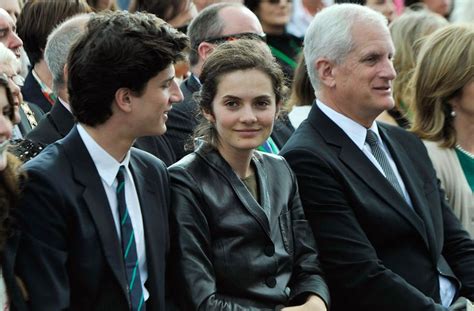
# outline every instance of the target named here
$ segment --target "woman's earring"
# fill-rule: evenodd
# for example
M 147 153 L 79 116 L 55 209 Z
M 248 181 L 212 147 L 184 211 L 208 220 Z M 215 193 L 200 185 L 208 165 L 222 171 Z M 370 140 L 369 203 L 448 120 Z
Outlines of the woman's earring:
M 453 110 L 452 109 L 450 114 L 452 118 L 453 116 L 453 118 L 456 117 L 456 112 Z

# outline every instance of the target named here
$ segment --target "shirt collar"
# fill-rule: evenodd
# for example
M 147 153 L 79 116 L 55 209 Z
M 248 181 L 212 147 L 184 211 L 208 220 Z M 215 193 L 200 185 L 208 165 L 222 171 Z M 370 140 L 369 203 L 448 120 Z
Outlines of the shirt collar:
M 194 79 L 200 86 L 202 85 L 199 78 L 195 75 L 193 74 L 191 74 L 190 77 L 190 79 Z
M 69 103 L 68 103 L 62 99 L 62 98 L 58 96 L 57 98 L 60 103 L 72 114 L 72 113 Z
M 353 120 L 336 111 L 317 99 L 316 102 L 318 106 L 324 114 L 340 127 L 346 134 L 361 150 L 364 146 L 366 138 L 367 132 L 367 128 L 366 128 Z M 377 136 L 380 141 L 381 139 L 376 122 L 373 122 L 370 128 Z
M 127 169 L 129 164 L 130 158 L 130 149 L 127 153 L 123 161 L 122 162 L 118 162 L 92 138 L 82 125 L 78 123 L 77 126 L 78 131 L 94 163 L 101 178 L 105 181 L 108 186 L 112 186 L 116 178 L 119 169 L 123 164 Z

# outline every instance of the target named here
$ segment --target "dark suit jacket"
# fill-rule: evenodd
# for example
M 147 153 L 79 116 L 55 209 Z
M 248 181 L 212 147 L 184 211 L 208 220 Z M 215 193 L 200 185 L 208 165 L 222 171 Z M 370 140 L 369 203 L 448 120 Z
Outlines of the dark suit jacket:
M 31 70 L 30 70 L 26 78 L 23 86 L 21 90 L 24 100 L 39 106 L 44 113 L 49 112 L 52 107 L 51 103 L 45 98 L 41 90 L 41 88 L 34 77 Z
M 333 302 L 332 311 L 348 310 L 409 311 L 445 310 L 440 304 L 438 271 L 458 284 L 459 294 L 474 301 L 474 244 L 446 203 L 425 148 L 418 138 L 400 128 L 378 123 L 380 133 L 392 156 L 402 177 L 413 204 L 413 210 L 349 137 L 314 104 L 307 120 L 297 130 L 281 152 L 297 175 L 303 205 L 321 254 L 320 258 L 326 274 Z
M 276 306 L 302 304 L 309 293 L 318 294 L 328 305 L 329 295 L 325 282 L 322 278 L 315 245 L 301 205 L 296 180 L 286 162 L 279 156 L 256 152 L 252 160 L 255 168 L 260 197 L 257 201 L 225 160 L 215 151 L 202 147 L 169 168 L 172 188 L 172 231 L 176 241 L 171 262 L 175 265 L 176 287 L 184 289 L 175 291 L 178 301 L 184 303 L 183 310 L 275 310 Z
M 193 94 L 199 91 L 201 87 L 195 76 L 192 75 L 181 83 L 180 88 L 183 94 L 184 98 L 182 102 L 174 105 L 172 110 L 168 114 L 167 131 L 164 135 L 170 142 L 177 161 L 186 155 L 192 152 L 192 150 L 185 150 L 185 146 L 192 136 L 195 128 L 199 123 L 199 115 L 198 117 L 199 108 L 198 104 L 193 98 Z M 294 131 L 293 127 L 286 116 L 284 118 L 276 120 L 271 136 L 278 148 L 282 148 Z
M 72 115 L 58 100 L 52 108 L 31 132 L 27 134 L 26 138 L 36 143 L 38 143 L 44 146 L 51 144 L 60 139 L 66 136 L 74 125 L 75 121 Z
M 159 136 L 147 136 L 138 138 L 134 143 L 134 147 L 148 152 L 157 157 L 164 162 L 166 166 L 168 166 L 176 162 L 177 159 L 172 148 L 172 146 L 167 137 L 161 135 Z
M 1 255 L 1 264 L 3 279 L 4 279 L 7 290 L 8 297 L 10 305 L 10 311 L 24 311 L 28 310 L 27 305 L 25 299 L 21 290 L 17 279 L 14 273 L 14 266 L 16 258 L 18 245 L 20 240 L 20 233 L 14 231 L 10 236 Z
M 95 166 L 75 127 L 65 138 L 49 146 L 39 155 L 24 166 L 28 176 L 19 205 L 15 212 L 19 228 L 24 235 L 18 251 L 17 273 L 25 282 L 30 298 L 31 310 L 128 310 L 128 297 L 121 249 L 107 197 Z M 162 162 L 147 153 L 133 148 L 131 154 L 130 165 L 141 206 L 144 228 L 148 274 L 146 286 L 150 294 L 146 310 L 165 310 L 165 260 L 169 247 L 168 222 L 169 197 L 168 175 Z
M 176 157 L 176 161 L 180 159 L 190 152 L 185 150 L 185 145 L 192 136 L 194 129 L 198 124 L 199 120 L 198 117 L 198 105 L 193 98 L 193 94 L 198 91 L 199 91 L 201 86 L 193 74 L 181 83 L 180 88 L 183 94 L 184 98 L 181 103 L 174 104 L 172 109 L 168 114 L 168 119 L 166 123 L 167 130 L 164 136 L 171 144 L 172 149 Z

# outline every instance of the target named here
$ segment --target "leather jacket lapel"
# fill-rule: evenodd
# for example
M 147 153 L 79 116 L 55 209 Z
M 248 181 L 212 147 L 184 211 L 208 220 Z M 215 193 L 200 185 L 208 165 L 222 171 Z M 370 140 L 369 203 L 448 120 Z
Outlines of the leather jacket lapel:
M 209 151 L 205 157 L 202 153 L 205 146 L 201 146 L 198 150 L 197 153 L 201 155 L 204 160 L 209 163 L 210 166 L 219 171 L 222 176 L 229 182 L 238 198 L 249 213 L 255 218 L 269 238 L 271 237 L 270 232 L 270 227 L 267 215 L 265 213 L 263 208 L 269 208 L 269 200 L 264 197 L 269 195 L 265 185 L 262 167 L 256 164 L 258 179 L 262 201 L 263 209 L 260 205 L 253 197 L 245 185 L 229 165 L 216 150 Z

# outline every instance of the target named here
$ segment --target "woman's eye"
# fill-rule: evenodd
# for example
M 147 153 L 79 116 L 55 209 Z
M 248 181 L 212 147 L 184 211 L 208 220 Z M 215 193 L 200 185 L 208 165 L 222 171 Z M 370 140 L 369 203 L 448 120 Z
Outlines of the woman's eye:
M 228 107 L 237 107 L 238 105 L 238 103 L 234 101 L 229 101 L 225 102 L 225 105 Z
M 257 107 L 261 108 L 265 108 L 271 104 L 267 101 L 258 101 L 256 104 Z

